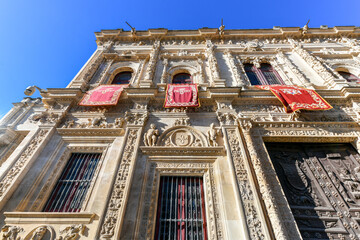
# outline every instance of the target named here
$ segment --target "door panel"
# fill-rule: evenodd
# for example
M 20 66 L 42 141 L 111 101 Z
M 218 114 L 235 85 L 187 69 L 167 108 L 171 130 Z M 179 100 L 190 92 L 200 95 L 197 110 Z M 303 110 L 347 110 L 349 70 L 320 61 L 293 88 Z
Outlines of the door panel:
M 360 215 L 360 156 L 350 144 L 327 144 L 305 143 L 265 143 L 284 192 L 303 238 L 306 239 L 359 239 L 360 233 L 359 229 Z

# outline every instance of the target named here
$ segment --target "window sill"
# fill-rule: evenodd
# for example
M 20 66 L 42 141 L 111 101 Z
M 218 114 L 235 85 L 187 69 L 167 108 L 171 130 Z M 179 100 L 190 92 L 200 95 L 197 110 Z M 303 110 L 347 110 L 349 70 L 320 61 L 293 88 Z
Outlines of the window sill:
M 24 224 L 39 223 L 43 224 L 47 223 L 58 224 L 67 224 L 70 222 L 74 224 L 86 224 L 91 223 L 94 219 L 98 219 L 98 216 L 94 213 L 85 212 L 73 213 L 67 213 L 63 212 L 59 213 L 49 212 L 4 212 L 5 218 L 5 224 Z

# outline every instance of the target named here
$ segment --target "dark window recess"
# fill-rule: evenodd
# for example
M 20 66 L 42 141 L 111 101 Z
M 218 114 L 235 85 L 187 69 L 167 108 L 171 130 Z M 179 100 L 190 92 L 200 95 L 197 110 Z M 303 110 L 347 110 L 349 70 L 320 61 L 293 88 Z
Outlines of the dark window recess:
M 254 66 L 251 64 L 244 64 L 244 66 L 246 74 L 248 77 L 250 81 L 251 85 L 261 85 L 261 83 L 257 75 L 256 74 L 256 70 L 255 66 Z
M 188 84 L 192 83 L 192 78 L 190 74 L 186 73 L 178 73 L 180 74 L 176 74 L 173 78 L 172 83 L 175 84 Z
M 353 82 L 360 83 L 360 79 L 354 75 L 350 73 L 342 71 L 338 71 L 338 72 L 343 78 L 347 80 L 347 82 Z
M 117 74 L 114 78 L 112 82 L 112 84 L 129 84 L 132 77 L 132 72 L 128 71 L 124 71 L 126 72 L 121 72 Z
M 68 161 L 57 182 L 43 210 L 45 212 L 79 212 L 81 208 L 87 192 L 89 188 L 97 166 L 99 161 L 101 157 L 101 153 L 73 153 Z
M 169 239 L 184 240 L 189 239 L 200 240 L 207 239 L 206 226 L 206 218 L 204 198 L 203 182 L 202 177 L 174 176 L 162 176 L 160 179 L 160 188 L 159 192 L 157 216 L 155 236 L 155 240 Z
M 262 63 L 260 69 L 256 68 L 253 64 L 244 64 L 244 66 L 245 72 L 248 77 L 250 81 L 251 85 L 270 85 L 279 84 L 283 85 L 284 83 L 279 74 L 275 71 L 271 65 L 266 63 Z

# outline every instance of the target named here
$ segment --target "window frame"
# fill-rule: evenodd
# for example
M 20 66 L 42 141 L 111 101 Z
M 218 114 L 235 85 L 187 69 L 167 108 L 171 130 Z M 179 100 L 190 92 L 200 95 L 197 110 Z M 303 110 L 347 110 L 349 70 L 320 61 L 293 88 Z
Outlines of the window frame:
M 135 71 L 129 70 L 123 70 L 118 72 L 117 72 L 112 79 L 110 83 L 110 84 L 114 85 L 118 85 L 131 84 L 132 78 L 133 80 L 134 72 Z M 115 80 L 117 76 L 121 74 L 125 74 L 126 73 L 130 73 L 131 75 L 129 81 L 128 79 L 128 83 L 114 83 Z
M 174 74 L 171 79 L 171 84 L 193 84 L 193 77 L 190 73 L 186 72 L 179 72 L 175 74 Z M 185 80 L 184 79 L 184 83 L 174 83 L 174 78 L 179 75 L 188 75 L 189 77 L 189 81 Z
M 279 74 L 274 68 L 271 64 L 267 63 L 261 63 L 260 68 L 256 68 L 255 64 L 250 63 L 246 63 L 245 62 L 244 66 L 245 72 L 246 75 L 249 80 L 249 81 L 252 86 L 261 85 L 286 85 L 285 83 Z M 267 77 L 264 73 L 264 66 L 265 64 L 268 65 L 270 70 L 266 72 L 271 72 L 274 76 L 276 79 L 277 83 L 275 84 L 271 84 L 270 81 L 269 77 Z M 248 73 L 251 73 L 255 75 L 259 84 L 253 84 L 251 78 Z M 251 65 L 250 71 L 248 70 L 249 68 L 245 66 L 246 65 Z

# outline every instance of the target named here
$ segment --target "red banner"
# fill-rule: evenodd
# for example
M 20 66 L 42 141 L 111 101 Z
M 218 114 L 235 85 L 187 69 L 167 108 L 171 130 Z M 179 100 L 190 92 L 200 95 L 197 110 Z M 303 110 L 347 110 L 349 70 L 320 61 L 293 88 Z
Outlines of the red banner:
M 125 84 L 127 85 L 101 85 L 94 89 L 86 93 L 80 102 L 79 105 L 84 106 L 99 106 L 116 105 L 119 99 L 123 89 L 129 85 Z
M 195 84 L 168 84 L 166 93 L 166 97 L 164 106 L 165 108 L 174 107 L 199 107 L 200 105 L 198 99 L 198 92 L 197 85 Z
M 258 88 L 265 90 L 269 90 L 281 101 L 284 106 L 287 113 L 290 113 L 300 109 L 313 110 L 327 110 L 333 107 L 328 103 L 318 94 L 314 90 L 306 89 L 297 86 L 277 85 L 257 85 Z

